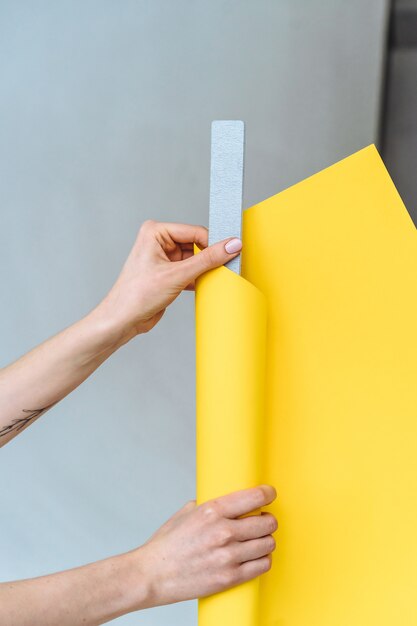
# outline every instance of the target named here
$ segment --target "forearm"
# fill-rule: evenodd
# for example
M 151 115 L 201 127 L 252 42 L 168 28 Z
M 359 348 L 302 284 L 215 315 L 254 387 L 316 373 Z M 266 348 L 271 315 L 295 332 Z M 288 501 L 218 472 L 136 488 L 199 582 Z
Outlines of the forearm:
M 126 339 L 114 323 L 102 304 L 76 323 L 52 337 L 0 371 L 0 446 L 8 441 L 31 423 L 49 408 L 64 397 L 79 385 L 107 359 Z
M 253 579 L 271 568 L 271 553 L 275 548 L 275 541 L 271 533 L 277 530 L 277 521 L 269 512 L 258 515 L 248 515 L 273 502 L 276 496 L 276 490 L 267 484 L 225 495 L 197 506 L 196 501 L 190 501 L 172 516 L 141 546 L 123 554 L 70 570 L 37 578 L 0 584 L 0 625 L 5 626 L 97 626 L 129 612 L 208 596 Z
M 81 567 L 42 577 L 0 584 L 0 623 L 5 626 L 75 626 L 93 626 L 107 622 L 126 613 L 151 606 L 151 588 L 147 575 L 138 558 L 130 552 Z
M 197 277 L 201 274 L 228 261 L 239 253 L 241 242 L 233 238 L 215 244 L 206 249 L 207 241 L 207 231 L 204 227 L 170 223 L 163 224 L 147 220 L 140 230 L 138 236 L 117 280 L 103 301 L 86 317 L 43 343 L 7 367 L 0 370 L 0 446 L 7 442 L 79 385 L 107 358 L 119 347 L 136 335 L 150 330 L 161 318 L 167 306 L 185 289 L 192 288 Z M 203 249 L 198 255 L 193 254 L 194 243 Z

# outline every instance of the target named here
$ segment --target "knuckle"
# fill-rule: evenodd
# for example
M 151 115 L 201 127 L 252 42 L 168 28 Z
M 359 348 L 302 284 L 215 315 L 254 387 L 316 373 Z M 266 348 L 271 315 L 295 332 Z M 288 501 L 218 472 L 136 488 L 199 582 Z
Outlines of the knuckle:
M 201 254 L 202 254 L 205 267 L 208 269 L 212 267 L 216 264 L 217 260 L 214 250 L 210 247 L 204 250 Z
M 230 565 L 233 561 L 233 551 L 231 548 L 227 547 L 223 547 L 219 553 L 219 561 L 223 566 L 227 566 Z
M 276 546 L 276 542 L 273 536 L 272 535 L 266 538 L 267 549 L 271 552 L 275 550 Z
M 201 507 L 201 511 L 205 518 L 209 520 L 213 520 L 218 519 L 219 515 L 218 508 L 218 504 L 213 500 L 202 504 Z
M 152 229 L 156 223 L 156 221 L 151 219 L 146 219 L 142 224 L 141 229 L 142 231 L 146 231 Z
M 233 584 L 236 585 L 243 583 L 246 579 L 241 568 L 236 568 L 236 570 L 234 570 L 234 575 Z
M 216 536 L 216 543 L 219 545 L 225 545 L 230 542 L 233 537 L 233 533 L 230 527 L 226 525 L 222 525 L 217 529 Z
M 220 587 L 224 588 L 233 585 L 235 581 L 235 574 L 233 570 L 229 568 L 220 571 L 217 576 L 217 581 Z
M 262 528 L 261 532 L 264 531 L 263 534 L 270 534 L 274 532 L 277 530 L 277 526 L 275 520 L 272 518 L 267 518 L 262 526 Z

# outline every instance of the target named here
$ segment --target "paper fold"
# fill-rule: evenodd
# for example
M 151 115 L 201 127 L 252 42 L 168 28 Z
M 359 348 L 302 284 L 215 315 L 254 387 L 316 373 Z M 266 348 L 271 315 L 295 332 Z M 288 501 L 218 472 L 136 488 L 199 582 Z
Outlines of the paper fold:
M 266 328 L 266 303 L 263 294 L 250 283 L 225 267 L 221 267 L 207 273 L 198 279 L 196 287 L 197 453 L 197 499 L 198 503 L 241 489 L 258 485 L 261 478 L 261 459 L 263 435 Z M 259 579 L 199 601 L 199 626 L 228 626 L 233 623 L 243 626 L 258 626 Z

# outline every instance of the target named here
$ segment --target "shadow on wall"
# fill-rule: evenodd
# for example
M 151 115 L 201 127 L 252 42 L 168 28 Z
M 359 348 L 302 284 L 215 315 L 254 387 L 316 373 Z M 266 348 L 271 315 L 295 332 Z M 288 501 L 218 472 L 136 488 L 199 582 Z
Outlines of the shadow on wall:
M 417 158 L 417 0 L 395 0 L 392 6 L 388 43 L 383 120 L 382 127 L 382 154 L 387 167 L 402 198 L 415 224 L 417 225 L 417 178 L 415 174 Z

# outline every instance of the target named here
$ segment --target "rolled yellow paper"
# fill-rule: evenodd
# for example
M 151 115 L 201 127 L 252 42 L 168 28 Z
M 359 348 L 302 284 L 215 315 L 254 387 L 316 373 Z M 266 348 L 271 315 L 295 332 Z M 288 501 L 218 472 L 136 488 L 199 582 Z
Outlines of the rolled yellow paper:
M 255 486 L 261 482 L 261 462 L 263 442 L 265 379 L 266 305 L 264 295 L 253 285 L 225 267 L 221 267 L 207 273 L 198 279 L 196 289 L 197 429 L 197 502 L 201 503 L 230 492 Z M 258 579 L 199 601 L 199 626 L 229 626 L 234 623 L 244 626 L 257 626 L 259 611 L 259 581 Z
M 371 145 L 244 212 L 243 229 L 242 278 L 221 267 L 200 278 L 197 287 L 197 486 L 199 502 L 262 481 L 276 486 L 278 498 L 269 508 L 280 522 L 271 571 L 250 583 L 199 601 L 199 626 L 415 626 L 417 622 L 417 268 L 417 231 L 375 147 Z M 267 322 L 265 396 L 262 392 L 266 318 Z

